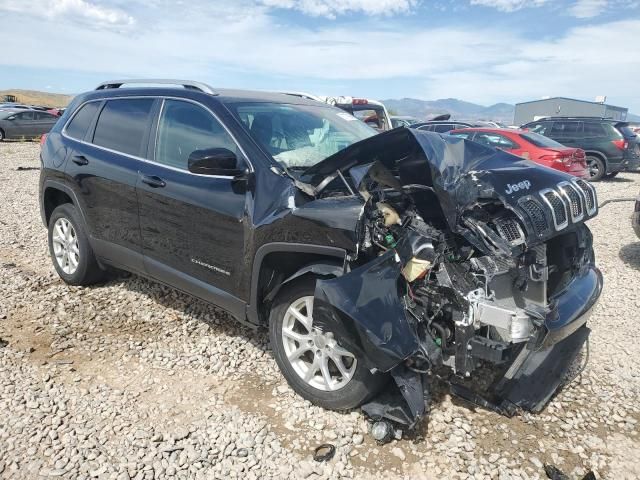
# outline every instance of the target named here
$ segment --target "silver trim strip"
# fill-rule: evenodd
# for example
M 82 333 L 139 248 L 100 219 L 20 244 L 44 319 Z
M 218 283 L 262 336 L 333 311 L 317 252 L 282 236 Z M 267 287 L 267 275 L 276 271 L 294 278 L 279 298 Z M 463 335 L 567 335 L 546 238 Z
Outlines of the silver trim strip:
M 584 213 L 586 209 L 585 205 L 583 203 L 583 197 L 570 182 L 566 181 L 558 183 L 558 188 L 561 194 L 564 196 L 568 203 L 568 207 L 571 218 L 572 223 L 576 223 L 584 218 Z M 573 215 L 572 201 L 570 196 L 566 192 L 566 188 L 572 189 L 578 196 L 578 200 L 580 204 L 580 215 L 576 216 Z
M 164 107 L 164 100 L 169 99 L 188 102 L 200 106 L 210 113 L 229 135 L 240 151 L 248 165 L 251 173 L 255 172 L 254 168 L 246 153 L 235 137 L 221 120 L 211 109 L 199 102 L 189 99 L 179 97 L 150 95 L 144 96 L 118 96 L 88 100 L 84 102 L 76 108 L 73 114 L 67 121 L 61 131 L 61 135 L 65 138 L 74 141 L 105 151 L 123 156 L 176 171 L 196 176 L 200 176 L 210 178 L 233 179 L 233 176 L 210 175 L 199 174 L 191 172 L 186 169 L 182 169 L 157 162 L 134 155 L 129 154 L 104 147 L 69 136 L 66 131 L 67 127 L 83 106 L 89 103 L 113 100 L 130 99 L 162 99 Z M 158 130 L 156 127 L 156 136 Z M 155 147 L 155 139 L 154 141 L 154 149 Z
M 559 231 L 567 227 L 568 223 L 569 215 L 567 211 L 567 207 L 562 197 L 559 193 L 552 189 L 544 189 L 539 191 L 539 195 L 551 211 L 555 229 Z M 550 201 L 546 198 L 545 194 L 549 192 L 553 193 L 558 199 L 559 199 L 563 206 L 565 211 L 565 222 L 561 223 L 558 223 L 554 208 Z
M 119 88 L 123 85 L 132 84 L 143 84 L 150 85 L 148 84 L 167 85 L 178 85 L 191 90 L 197 90 L 208 94 L 217 95 L 213 88 L 204 83 L 190 80 L 166 79 L 127 79 L 123 80 L 113 80 L 104 82 L 98 85 L 94 90 L 101 90 Z
M 573 180 L 574 184 L 576 184 L 579 191 L 584 196 L 585 202 L 585 209 L 588 216 L 594 215 L 597 211 L 598 204 L 597 201 L 597 196 L 595 188 L 588 182 L 584 180 L 580 179 L 581 180 Z M 586 194 L 581 186 L 580 182 L 584 183 L 591 193 L 593 198 L 593 208 L 588 208 L 588 202 L 586 198 L 587 194 Z

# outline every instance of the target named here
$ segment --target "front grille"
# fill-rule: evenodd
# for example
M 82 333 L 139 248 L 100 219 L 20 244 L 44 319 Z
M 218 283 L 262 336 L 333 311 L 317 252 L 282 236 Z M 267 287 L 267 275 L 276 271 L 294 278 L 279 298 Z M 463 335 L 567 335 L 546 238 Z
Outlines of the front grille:
M 581 220 L 584 216 L 584 210 L 582 202 L 581 196 L 576 187 L 568 182 L 561 182 L 559 186 L 560 191 L 564 194 L 569 203 L 569 206 L 571 217 L 572 222 L 576 222 Z
M 589 183 L 581 179 L 576 179 L 575 183 L 584 195 L 586 210 L 588 215 L 592 215 L 596 212 L 597 206 L 597 202 L 595 190 Z
M 543 236 L 548 232 L 549 226 L 543 207 L 537 201 L 530 197 L 522 198 L 519 203 L 523 210 L 527 213 L 534 228 L 535 232 L 538 236 Z
M 543 199 L 551 209 L 556 230 L 560 230 L 564 228 L 568 225 L 568 218 L 566 206 L 562 198 L 558 192 L 550 189 L 540 191 L 540 193 Z
M 506 217 L 496 220 L 495 225 L 500 236 L 512 246 L 521 245 L 525 240 L 523 231 L 515 218 Z

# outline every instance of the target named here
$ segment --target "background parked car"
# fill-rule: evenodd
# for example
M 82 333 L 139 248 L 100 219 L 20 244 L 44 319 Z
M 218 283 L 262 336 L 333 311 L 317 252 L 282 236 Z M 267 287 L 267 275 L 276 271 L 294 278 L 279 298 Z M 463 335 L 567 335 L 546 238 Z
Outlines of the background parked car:
M 628 169 L 635 169 L 640 163 L 640 159 L 634 151 L 636 147 L 635 142 L 629 150 L 630 142 L 624 137 L 623 128 L 628 126 L 629 123 L 596 117 L 549 117 L 522 125 L 523 128 L 548 137 L 566 146 L 577 147 L 584 150 L 592 181 L 597 181 L 605 177 L 613 177 L 619 172 Z
M 46 133 L 54 126 L 59 117 L 50 114 L 46 112 L 34 110 L 2 110 L 0 113 L 0 141 L 7 139 L 34 138 Z
M 493 128 L 495 125 L 489 125 L 488 122 L 468 122 L 451 120 L 439 121 L 430 120 L 432 121 L 421 122 L 410 127 L 420 130 L 432 131 L 438 133 L 446 133 L 452 130 L 477 127 L 486 127 Z
M 501 129 L 469 128 L 468 129 L 449 131 L 450 135 L 466 138 L 485 145 L 501 149 L 518 156 L 526 158 L 539 164 L 565 172 L 581 178 L 588 179 L 589 173 L 585 158 L 585 152 L 581 149 L 565 146 L 551 139 L 536 133 L 521 130 Z

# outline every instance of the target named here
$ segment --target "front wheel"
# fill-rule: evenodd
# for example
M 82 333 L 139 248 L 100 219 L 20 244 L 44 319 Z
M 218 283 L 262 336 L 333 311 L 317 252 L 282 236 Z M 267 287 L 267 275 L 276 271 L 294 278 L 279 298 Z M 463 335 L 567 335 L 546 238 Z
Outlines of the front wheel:
M 342 346 L 340 338 L 335 338 L 333 332 L 322 332 L 314 326 L 312 315 L 315 285 L 315 278 L 307 277 L 285 286 L 275 299 L 270 315 L 270 340 L 276 362 L 291 387 L 300 395 L 314 404 L 330 410 L 344 410 L 357 407 L 378 392 L 386 379 L 383 375 L 371 373 L 363 360 Z
M 606 168 L 604 162 L 601 158 L 595 156 L 589 155 L 585 157 L 590 176 L 589 180 L 593 182 L 601 180 L 606 173 Z
M 3 130 L 1 128 L 0 131 L 0 142 L 4 140 L 5 138 L 5 134 Z

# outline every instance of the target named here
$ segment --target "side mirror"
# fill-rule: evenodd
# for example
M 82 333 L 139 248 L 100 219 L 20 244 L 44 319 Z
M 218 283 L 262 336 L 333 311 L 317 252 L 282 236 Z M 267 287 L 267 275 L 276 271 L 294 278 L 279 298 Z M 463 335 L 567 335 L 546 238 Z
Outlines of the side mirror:
M 16 116 L 14 115 L 11 116 L 6 118 L 6 120 L 11 121 L 15 120 L 16 118 Z
M 188 170 L 193 173 L 205 175 L 240 177 L 247 173 L 246 169 L 238 168 L 238 160 L 236 154 L 225 148 L 210 148 L 212 149 L 197 150 L 191 153 L 188 159 Z

